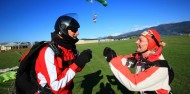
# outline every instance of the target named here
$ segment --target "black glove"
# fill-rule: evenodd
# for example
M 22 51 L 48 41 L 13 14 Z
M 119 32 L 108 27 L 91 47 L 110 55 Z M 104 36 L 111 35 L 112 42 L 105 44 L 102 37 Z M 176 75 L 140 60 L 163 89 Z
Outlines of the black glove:
M 112 58 L 116 57 L 116 55 L 115 51 L 108 47 L 105 47 L 104 51 L 103 52 L 103 56 L 105 56 L 108 63 L 109 62 L 110 62 Z
M 90 60 L 92 57 L 92 51 L 90 49 L 86 49 L 88 50 L 85 50 L 82 52 L 80 54 L 76 59 L 75 61 L 76 65 L 82 68 L 87 62 L 90 62 Z

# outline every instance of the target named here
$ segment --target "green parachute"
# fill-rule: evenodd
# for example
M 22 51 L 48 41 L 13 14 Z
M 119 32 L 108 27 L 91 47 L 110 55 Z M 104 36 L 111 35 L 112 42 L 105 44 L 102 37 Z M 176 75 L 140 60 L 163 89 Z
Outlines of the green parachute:
M 108 4 L 106 0 L 87 0 L 85 0 L 89 2 L 90 1 L 92 3 L 95 1 L 96 1 L 100 3 L 104 6 L 106 7 Z

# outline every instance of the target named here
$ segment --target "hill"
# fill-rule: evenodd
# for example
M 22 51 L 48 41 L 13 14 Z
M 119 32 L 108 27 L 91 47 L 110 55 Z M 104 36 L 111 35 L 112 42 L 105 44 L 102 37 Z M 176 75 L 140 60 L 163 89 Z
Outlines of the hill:
M 151 28 L 156 28 L 154 29 L 158 30 L 159 33 L 163 36 L 177 35 L 190 34 L 190 21 L 184 21 L 182 22 L 172 23 L 164 24 L 160 24 L 160 25 L 147 28 L 143 28 L 145 29 L 130 32 L 118 35 L 119 36 L 111 36 L 115 39 L 125 38 L 127 37 L 136 36 L 143 32 L 144 31 Z

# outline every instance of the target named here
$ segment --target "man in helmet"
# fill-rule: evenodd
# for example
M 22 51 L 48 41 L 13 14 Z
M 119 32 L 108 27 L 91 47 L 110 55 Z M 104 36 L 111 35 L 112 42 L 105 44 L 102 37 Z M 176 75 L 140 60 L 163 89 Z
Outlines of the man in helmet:
M 127 88 L 132 91 L 139 91 L 140 94 L 167 94 L 169 93 L 171 89 L 169 83 L 169 66 L 163 56 L 162 53 L 163 46 L 165 46 L 165 43 L 161 41 L 159 33 L 154 29 L 149 29 L 140 34 L 139 38 L 136 42 L 137 47 L 136 52 L 129 55 L 123 56 L 117 56 L 114 50 L 109 47 L 106 47 L 103 52 L 103 54 L 106 58 L 106 59 L 109 63 L 111 69 L 113 73 L 120 82 Z M 129 68 L 135 68 L 135 73 L 130 72 Z
M 78 22 L 72 17 L 65 15 L 58 17 L 54 27 L 55 31 L 51 33 L 52 41 L 54 47 L 46 46 L 41 49 L 37 58 L 35 66 L 35 70 L 37 79 L 37 81 L 41 87 L 46 87 L 54 94 L 72 94 L 72 90 L 74 86 L 73 81 L 74 76 L 75 78 L 76 73 L 81 71 L 87 62 L 89 62 L 92 57 L 91 50 L 87 49 L 88 50 L 85 50 L 79 54 L 76 48 L 75 44 L 78 40 L 77 36 L 79 35 L 78 29 L 80 26 Z M 37 92 L 41 94 L 42 90 Z M 58 52 L 53 50 L 58 49 Z M 56 49 L 51 49 L 54 48 Z

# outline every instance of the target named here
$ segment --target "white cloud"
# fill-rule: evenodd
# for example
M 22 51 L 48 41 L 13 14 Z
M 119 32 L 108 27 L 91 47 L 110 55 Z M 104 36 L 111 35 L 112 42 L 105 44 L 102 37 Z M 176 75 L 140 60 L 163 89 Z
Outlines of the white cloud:
M 116 36 L 124 33 L 120 33 L 116 32 L 118 33 L 111 34 L 111 36 Z
M 134 27 L 128 31 L 131 32 L 139 30 L 144 30 L 142 29 L 153 27 L 158 25 L 149 25 L 145 26 L 135 25 L 136 26 L 132 26 Z

